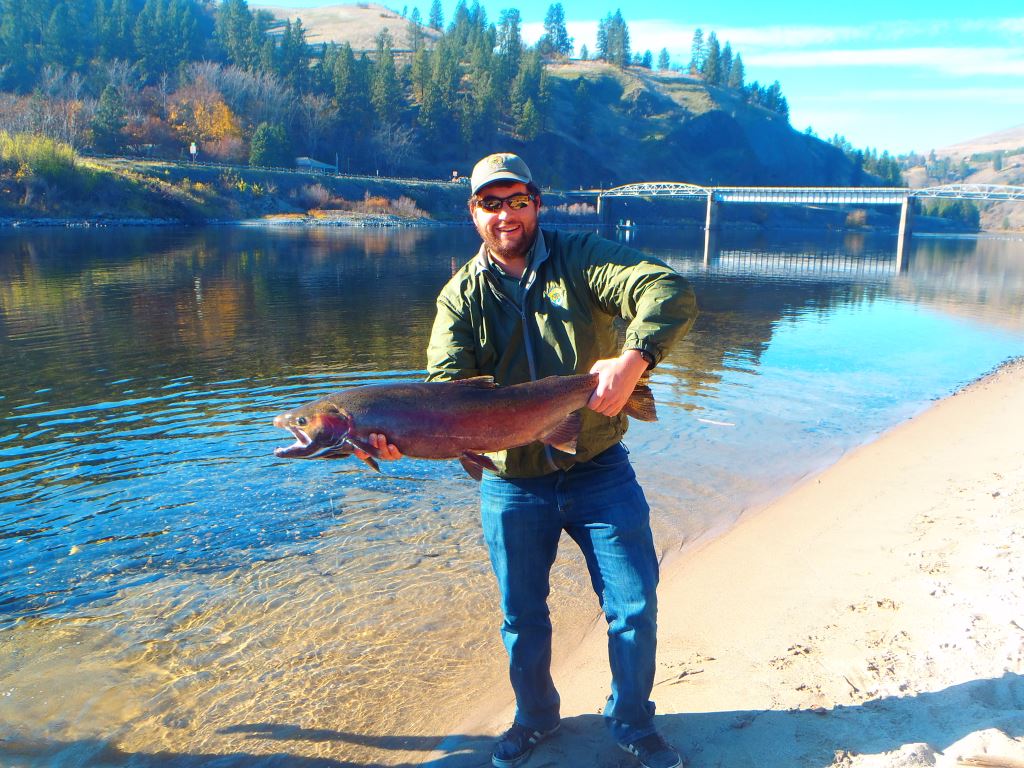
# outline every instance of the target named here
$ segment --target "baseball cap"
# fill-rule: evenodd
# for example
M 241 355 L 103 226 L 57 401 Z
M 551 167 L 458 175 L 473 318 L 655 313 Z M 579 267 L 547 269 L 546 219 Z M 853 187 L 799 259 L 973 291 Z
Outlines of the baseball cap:
M 471 177 L 471 190 L 474 195 L 483 187 L 489 184 L 500 181 L 516 181 L 528 184 L 532 183 L 532 175 L 526 163 L 517 155 L 510 153 L 496 153 L 488 156 L 479 161 L 474 167 Z

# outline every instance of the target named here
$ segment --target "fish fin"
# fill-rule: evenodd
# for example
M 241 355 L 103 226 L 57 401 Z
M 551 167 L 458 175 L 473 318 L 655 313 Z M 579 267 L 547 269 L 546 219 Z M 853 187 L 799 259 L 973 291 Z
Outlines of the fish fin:
M 479 481 L 482 479 L 483 469 L 487 469 L 496 472 L 497 468 L 491 459 L 482 455 L 466 451 L 460 455 L 459 460 L 465 470 L 474 480 Z
M 656 408 L 653 393 L 648 383 L 649 379 L 645 377 L 641 379 L 621 411 L 632 418 L 642 421 L 652 422 L 657 420 Z
M 367 455 L 358 457 L 365 463 L 377 472 L 381 471 L 377 462 L 372 454 L 376 453 L 376 448 L 366 442 L 350 436 L 343 442 L 350 447 L 356 449 L 362 453 Z
M 573 412 L 567 416 L 547 435 L 540 441 L 568 454 L 575 454 L 577 442 L 581 426 L 581 418 L 578 412 Z
M 489 375 L 478 376 L 454 380 L 449 383 L 460 385 L 486 389 L 492 389 L 497 387 L 493 377 Z

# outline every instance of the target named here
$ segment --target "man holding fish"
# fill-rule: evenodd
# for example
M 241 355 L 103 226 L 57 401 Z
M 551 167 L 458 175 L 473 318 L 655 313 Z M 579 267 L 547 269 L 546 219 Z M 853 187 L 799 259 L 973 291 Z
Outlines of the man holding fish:
M 643 375 L 663 358 L 671 344 L 690 329 L 698 311 L 688 282 L 658 260 L 591 234 L 543 231 L 537 222 L 542 196 L 525 162 L 515 154 L 501 153 L 482 158 L 471 175 L 470 214 L 483 243 L 478 253 L 442 290 L 428 350 L 428 382 L 491 375 L 502 386 L 553 376 L 597 372 L 597 385 L 583 413 L 574 456 L 537 442 L 491 456 L 499 473 L 486 473 L 481 484 L 482 524 L 501 594 L 504 621 L 501 630 L 510 661 L 510 676 L 517 703 L 515 721 L 495 746 L 491 761 L 496 768 L 510 768 L 526 762 L 535 744 L 558 730 L 560 700 L 550 675 L 551 631 L 547 602 L 549 573 L 563 529 L 583 550 L 593 585 L 607 617 L 612 684 L 604 715 L 613 739 L 648 768 L 676 768 L 682 760 L 655 730 L 651 697 L 655 672 L 657 560 L 649 524 L 649 509 L 621 441 L 628 420 L 620 413 Z M 629 323 L 621 351 L 613 321 L 620 316 Z M 393 445 L 387 457 L 398 455 Z
M 357 436 L 352 409 L 328 404 L 328 422 L 341 414 L 339 454 L 354 453 L 365 460 L 401 458 L 402 454 L 459 457 L 468 472 L 481 479 L 481 520 L 505 615 L 501 630 L 517 709 L 512 726 L 498 739 L 491 756 L 494 768 L 511 768 L 527 761 L 535 745 L 559 728 L 559 697 L 550 674 L 552 633 L 547 602 L 550 572 L 563 529 L 583 551 L 594 589 L 607 619 L 612 685 L 603 715 L 615 742 L 647 768 L 678 768 L 682 759 L 654 728 L 652 693 L 655 671 L 658 562 L 649 522 L 649 508 L 621 441 L 630 416 L 654 419 L 653 402 L 641 379 L 691 327 L 698 313 L 693 292 L 686 280 L 655 258 L 587 232 L 567 233 L 539 228 L 541 193 L 524 161 L 515 154 L 501 153 L 483 158 L 472 171 L 469 211 L 483 242 L 475 258 L 458 271 L 440 293 L 427 355 L 427 382 L 466 382 L 455 390 L 427 390 L 459 403 L 521 391 L 514 385 L 539 386 L 542 379 L 561 384 L 560 394 L 529 399 L 534 403 L 564 396 L 564 413 L 546 415 L 543 425 L 491 452 L 494 443 L 477 436 L 429 455 L 411 435 L 403 446 L 404 423 L 379 419 Z M 277 417 L 297 438 L 296 445 L 278 455 L 310 455 L 317 442 L 295 424 L 323 413 Z M 525 405 L 509 405 L 508 397 L 489 406 L 497 421 L 510 412 L 509 425 L 539 421 Z M 429 431 L 440 435 L 456 416 L 441 414 Z M 628 323 L 621 348 L 614 322 L 619 317 Z M 584 388 L 578 401 L 566 393 Z

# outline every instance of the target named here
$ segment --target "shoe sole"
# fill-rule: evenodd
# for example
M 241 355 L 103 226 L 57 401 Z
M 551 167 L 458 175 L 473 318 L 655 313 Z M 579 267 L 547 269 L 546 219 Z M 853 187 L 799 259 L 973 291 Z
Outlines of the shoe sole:
M 533 749 L 542 742 L 546 740 L 557 732 L 560 728 L 560 723 L 552 729 L 546 732 L 540 737 L 537 740 L 529 750 L 522 755 L 514 759 L 509 760 L 505 760 L 492 755 L 491 758 L 491 763 L 494 768 L 515 768 L 526 762 L 532 755 Z

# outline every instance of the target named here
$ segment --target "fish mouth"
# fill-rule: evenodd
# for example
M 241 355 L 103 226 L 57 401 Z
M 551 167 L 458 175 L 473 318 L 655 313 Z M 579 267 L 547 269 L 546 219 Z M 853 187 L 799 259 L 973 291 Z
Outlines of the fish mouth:
M 295 438 L 295 442 L 289 446 L 275 448 L 274 453 L 276 457 L 288 458 L 305 457 L 313 454 L 317 452 L 317 448 L 313 445 L 312 439 L 304 432 L 296 426 L 287 426 L 285 427 Z

